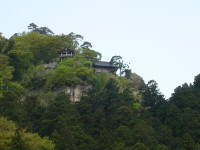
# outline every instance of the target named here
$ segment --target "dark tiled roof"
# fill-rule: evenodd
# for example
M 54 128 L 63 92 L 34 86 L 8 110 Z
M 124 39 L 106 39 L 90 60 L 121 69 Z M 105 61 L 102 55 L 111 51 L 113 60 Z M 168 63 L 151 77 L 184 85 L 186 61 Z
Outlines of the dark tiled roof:
M 93 63 L 93 66 L 96 67 L 102 67 L 111 68 L 115 68 L 115 66 L 109 62 L 101 61 L 97 61 Z

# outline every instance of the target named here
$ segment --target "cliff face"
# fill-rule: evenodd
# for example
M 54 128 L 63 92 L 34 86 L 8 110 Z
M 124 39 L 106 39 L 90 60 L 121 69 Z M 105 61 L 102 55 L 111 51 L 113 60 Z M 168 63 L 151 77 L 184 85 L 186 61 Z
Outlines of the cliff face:
M 84 86 L 78 85 L 75 87 L 67 87 L 57 90 L 57 92 L 63 92 L 69 96 L 72 103 L 79 102 L 82 96 L 87 96 L 87 93 L 90 88 L 91 90 L 91 86 L 90 85 Z

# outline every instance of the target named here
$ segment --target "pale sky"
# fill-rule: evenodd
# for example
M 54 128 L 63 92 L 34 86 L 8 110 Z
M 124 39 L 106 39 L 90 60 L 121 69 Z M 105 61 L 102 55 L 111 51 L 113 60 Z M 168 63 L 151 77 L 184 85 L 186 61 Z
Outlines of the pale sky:
M 142 76 L 146 83 L 152 79 L 156 80 L 162 93 L 169 97 L 176 87 L 186 82 L 188 83 L 193 82 L 194 76 L 200 73 L 200 13 L 200 0 L 70 0 L 0 0 L 0 30 L 7 38 L 17 32 L 21 32 L 26 30 L 29 23 L 33 22 L 40 26 L 46 26 L 53 30 L 55 34 L 67 34 L 71 32 L 83 35 L 86 41 L 91 42 L 94 50 L 101 52 L 103 56 L 103 60 L 109 60 L 114 55 L 121 55 L 126 62 L 130 62 L 132 71 Z

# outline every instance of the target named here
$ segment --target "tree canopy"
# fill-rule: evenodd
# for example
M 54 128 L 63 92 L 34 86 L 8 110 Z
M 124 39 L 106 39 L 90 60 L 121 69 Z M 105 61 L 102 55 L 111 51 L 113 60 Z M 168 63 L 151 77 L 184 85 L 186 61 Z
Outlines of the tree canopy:
M 131 71 L 128 64 L 123 60 L 121 56 L 112 56 L 111 63 L 119 70 L 119 74 L 101 73 L 95 73 L 93 66 L 93 62 L 101 60 L 101 53 L 93 49 L 91 43 L 84 40 L 83 36 L 72 32 L 68 34 L 55 35 L 49 27 L 38 27 L 35 23 L 31 23 L 28 27 L 29 31 L 15 34 L 8 39 L 0 33 L 0 150 L 111 150 L 196 150 L 200 149 L 200 75 L 194 76 L 194 82 L 190 84 L 185 83 L 177 87 L 171 97 L 168 99 L 160 92 L 158 84 L 155 80 L 151 80 L 145 83 L 142 77 Z M 68 48 L 74 52 L 75 56 L 64 59 L 60 62 L 58 55 L 64 48 Z M 70 96 L 76 96 L 76 93 L 81 94 L 80 101 L 73 102 Z M 86 88 L 85 93 L 81 93 L 82 88 Z M 72 88 L 71 95 L 68 93 Z M 75 89 L 81 87 L 78 91 Z

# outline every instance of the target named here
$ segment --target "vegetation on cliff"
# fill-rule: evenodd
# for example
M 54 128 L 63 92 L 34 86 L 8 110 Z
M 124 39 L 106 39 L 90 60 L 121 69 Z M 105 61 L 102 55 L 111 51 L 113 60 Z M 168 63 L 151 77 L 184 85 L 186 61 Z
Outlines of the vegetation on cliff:
M 200 149 L 200 75 L 195 76 L 194 83 L 189 85 L 185 83 L 181 86 L 177 87 L 171 97 L 167 101 L 159 90 L 157 82 L 152 80 L 145 84 L 142 78 L 135 73 L 131 72 L 120 56 L 116 56 L 110 61 L 117 66 L 119 70 L 119 75 L 104 73 L 95 73 L 92 63 L 97 60 L 101 60 L 101 54 L 92 49 L 91 43 L 83 41 L 83 36 L 73 33 L 65 35 L 54 35 L 52 31 L 46 27 L 39 27 L 33 23 L 29 25 L 29 32 L 17 33 L 8 39 L 0 35 L 0 149 L 5 150 L 92 150 L 183 150 L 196 150 Z M 79 85 L 86 86 L 90 85 L 88 93 L 81 98 L 80 102 L 72 103 L 69 96 L 64 92 L 57 90 L 61 88 L 74 87 Z M 63 60 L 61 63 L 58 58 L 58 54 L 65 46 L 75 51 L 76 56 Z M 55 69 L 47 69 L 44 64 L 52 63 L 56 62 Z

